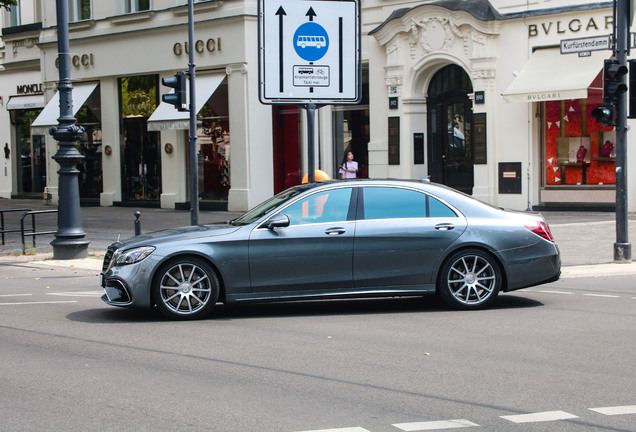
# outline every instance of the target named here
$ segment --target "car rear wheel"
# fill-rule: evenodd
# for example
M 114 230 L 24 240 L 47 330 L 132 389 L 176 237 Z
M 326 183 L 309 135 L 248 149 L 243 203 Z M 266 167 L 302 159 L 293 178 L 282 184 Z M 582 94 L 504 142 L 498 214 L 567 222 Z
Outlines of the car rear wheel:
M 208 263 L 201 259 L 194 257 L 187 257 L 171 261 L 163 265 L 156 274 L 153 285 L 153 296 L 158 310 L 165 316 L 172 319 L 197 319 L 206 316 L 216 304 L 219 294 L 219 283 L 215 272 Z
M 501 271 L 495 259 L 485 252 L 475 249 L 467 249 L 453 254 L 444 264 L 440 272 L 437 287 L 438 292 L 445 303 L 454 308 L 461 309 L 477 309 L 486 307 L 494 301 L 501 287 L 502 279 Z

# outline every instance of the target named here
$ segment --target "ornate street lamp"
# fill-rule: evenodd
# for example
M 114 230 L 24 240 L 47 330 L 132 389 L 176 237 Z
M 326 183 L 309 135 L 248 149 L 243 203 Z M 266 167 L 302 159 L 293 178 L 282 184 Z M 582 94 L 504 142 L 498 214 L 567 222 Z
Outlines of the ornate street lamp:
M 72 86 L 70 78 L 70 51 L 68 23 L 68 0 L 56 0 L 59 68 L 59 79 L 58 88 L 60 107 L 60 116 L 58 120 L 58 126 L 50 128 L 49 132 L 59 144 L 58 152 L 52 157 L 60 165 L 58 189 L 59 198 L 58 205 L 58 229 L 52 242 L 54 259 L 69 259 L 82 258 L 88 256 L 88 247 L 89 241 L 85 239 L 85 233 L 82 227 L 80 209 L 78 174 L 77 164 L 84 158 L 76 148 L 76 142 L 84 135 L 84 129 L 76 124 L 76 120 L 73 116 L 72 91 Z

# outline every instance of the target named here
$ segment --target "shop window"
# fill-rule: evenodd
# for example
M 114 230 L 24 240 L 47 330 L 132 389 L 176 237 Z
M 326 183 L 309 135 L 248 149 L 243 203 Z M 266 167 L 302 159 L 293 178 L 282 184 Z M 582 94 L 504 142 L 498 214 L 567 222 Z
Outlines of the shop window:
M 125 9 L 126 13 L 133 13 L 137 12 L 150 10 L 150 0 L 125 0 Z
M 199 195 L 202 200 L 227 202 L 229 190 L 231 186 L 231 147 L 229 123 L 228 90 L 227 79 L 224 79 L 200 111 L 197 118 L 197 134 L 199 186 Z
M 369 122 L 369 72 L 368 65 L 363 65 L 362 70 L 362 99 L 359 105 L 334 105 L 332 110 L 333 114 L 333 132 L 334 150 L 335 154 L 334 161 L 334 173 L 337 173 L 340 165 L 346 161 L 346 156 L 349 151 L 353 153 L 355 162 L 358 162 L 357 178 L 368 178 L 368 144 L 370 139 Z
M 615 185 L 615 152 L 616 136 L 613 128 L 600 125 L 591 115 L 592 110 L 602 103 L 602 95 L 598 92 L 590 91 L 588 99 L 550 101 L 544 103 L 543 112 L 543 123 L 545 138 L 546 177 L 545 184 L 551 186 Z
M 39 114 L 41 110 L 16 110 L 14 119 L 17 149 L 16 153 L 15 166 L 17 171 L 18 189 L 19 194 L 41 193 L 46 185 L 46 151 L 44 143 L 44 136 L 40 135 L 31 135 L 30 126 Z
M 296 185 L 300 184 L 301 179 L 300 172 L 300 125 L 299 127 L 300 109 L 294 105 L 272 105 L 273 129 L 273 156 L 274 188 L 275 194 Z
M 91 19 L 91 11 L 92 9 L 91 0 L 69 0 L 69 20 L 73 22 L 74 21 L 88 20 Z
M 102 143 L 101 110 L 101 101 L 99 87 L 90 96 L 79 111 L 76 116 L 78 124 L 85 128 L 85 132 L 77 144 L 78 150 L 85 158 L 78 165 L 78 169 L 80 173 L 78 177 L 80 192 L 80 197 L 86 199 L 98 199 L 103 189 L 102 162 L 102 154 L 103 150 Z

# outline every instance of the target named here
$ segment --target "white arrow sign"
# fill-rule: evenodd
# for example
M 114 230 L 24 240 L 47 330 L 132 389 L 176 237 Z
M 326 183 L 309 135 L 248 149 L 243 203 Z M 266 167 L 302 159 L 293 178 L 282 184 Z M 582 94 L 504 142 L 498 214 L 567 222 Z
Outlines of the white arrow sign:
M 358 103 L 360 98 L 360 21 L 358 0 L 329 0 L 309 1 L 287 0 L 259 0 L 259 97 L 262 103 Z

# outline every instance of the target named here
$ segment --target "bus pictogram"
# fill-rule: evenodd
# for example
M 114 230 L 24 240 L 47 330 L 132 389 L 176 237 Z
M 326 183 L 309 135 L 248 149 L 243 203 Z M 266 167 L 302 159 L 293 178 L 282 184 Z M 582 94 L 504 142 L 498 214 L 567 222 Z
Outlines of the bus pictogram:
M 326 46 L 326 40 L 324 36 L 298 36 L 296 44 L 302 48 L 311 47 L 315 47 L 319 49 Z

